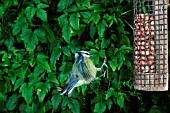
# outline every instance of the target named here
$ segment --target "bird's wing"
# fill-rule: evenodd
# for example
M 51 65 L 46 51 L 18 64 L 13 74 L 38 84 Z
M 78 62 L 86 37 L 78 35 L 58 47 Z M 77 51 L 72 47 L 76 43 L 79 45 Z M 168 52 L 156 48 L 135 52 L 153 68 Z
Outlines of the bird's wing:
M 72 70 L 68 79 L 67 78 L 66 84 L 73 82 L 76 78 L 76 76 L 73 72 L 73 70 Z
M 90 80 L 91 76 L 92 77 L 91 73 L 90 73 L 88 68 L 87 67 L 86 63 L 85 63 L 83 55 L 82 57 L 81 55 L 79 59 L 78 62 L 79 60 L 78 65 L 78 69 L 80 73 L 83 77 L 85 80 Z

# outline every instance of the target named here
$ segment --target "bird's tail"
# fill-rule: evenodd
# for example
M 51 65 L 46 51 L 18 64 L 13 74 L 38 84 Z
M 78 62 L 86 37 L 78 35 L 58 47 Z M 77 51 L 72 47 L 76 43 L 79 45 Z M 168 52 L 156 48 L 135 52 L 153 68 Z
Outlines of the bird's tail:
M 60 91 L 60 95 L 64 95 L 68 90 L 68 96 L 69 98 L 72 94 L 73 88 L 74 90 L 76 83 L 79 81 L 77 79 L 75 80 L 70 83 L 68 83 L 68 84 L 64 89 L 61 93 Z

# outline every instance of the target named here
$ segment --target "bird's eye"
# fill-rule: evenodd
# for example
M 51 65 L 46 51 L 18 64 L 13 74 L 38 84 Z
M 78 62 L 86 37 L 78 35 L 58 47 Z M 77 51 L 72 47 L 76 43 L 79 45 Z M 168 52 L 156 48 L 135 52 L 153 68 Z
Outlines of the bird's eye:
M 85 53 L 83 54 L 90 55 L 89 53 Z

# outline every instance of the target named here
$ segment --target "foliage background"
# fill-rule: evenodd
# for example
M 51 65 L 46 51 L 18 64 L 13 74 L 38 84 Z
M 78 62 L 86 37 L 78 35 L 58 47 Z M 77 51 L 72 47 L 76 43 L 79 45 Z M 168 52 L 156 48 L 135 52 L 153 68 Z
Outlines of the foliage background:
M 135 113 L 166 113 L 170 108 L 170 96 L 169 92 L 147 92 L 137 91 L 133 89 L 133 35 L 132 31 L 133 19 L 133 0 L 49 0 L 2 0 L 0 3 L 0 57 L 0 112 L 14 113 L 19 112 L 28 113 L 63 112 L 72 112 L 76 113 L 83 112 L 108 112 L 122 113 L 126 112 Z M 70 99 L 66 96 L 60 96 L 57 88 L 60 86 L 64 86 L 65 81 L 69 75 L 74 61 L 74 53 L 79 50 L 87 50 L 93 55 L 92 59 L 98 68 L 106 57 L 107 59 L 109 67 L 107 70 L 107 77 L 95 81 L 91 84 L 77 88 L 73 91 L 73 95 Z M 102 73 L 101 71 L 98 75 Z

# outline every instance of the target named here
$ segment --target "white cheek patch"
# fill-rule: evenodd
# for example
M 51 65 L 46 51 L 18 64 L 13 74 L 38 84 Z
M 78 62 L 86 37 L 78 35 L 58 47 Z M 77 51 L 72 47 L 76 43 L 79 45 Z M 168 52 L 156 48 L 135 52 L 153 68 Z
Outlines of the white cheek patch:
M 73 57 L 77 58 L 79 56 L 78 53 L 75 53 L 75 56 Z

